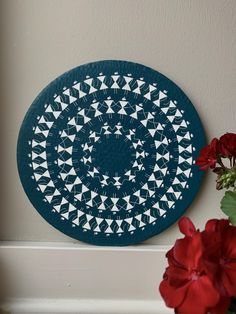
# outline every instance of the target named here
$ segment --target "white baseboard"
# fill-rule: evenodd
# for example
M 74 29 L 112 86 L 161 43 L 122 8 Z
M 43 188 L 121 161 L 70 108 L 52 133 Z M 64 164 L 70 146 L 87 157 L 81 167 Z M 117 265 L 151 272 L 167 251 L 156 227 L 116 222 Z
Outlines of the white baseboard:
M 159 294 L 158 289 L 166 264 L 165 254 L 169 247 L 150 245 L 144 245 L 125 247 L 99 247 L 81 244 L 61 243 L 3 242 L 0 246 L 1 265 L 0 270 L 1 284 L 5 290 L 5 296 L 9 299 L 7 306 L 12 314 L 30 313 L 34 314 L 59 313 L 98 314 L 134 314 L 163 314 L 174 313 L 166 308 Z
M 144 301 L 136 300 L 71 300 L 67 299 L 63 300 L 35 299 L 16 299 L 11 301 L 4 305 L 4 309 L 6 313 L 17 314 L 63 314 L 132 314 L 173 314 L 173 310 L 167 309 L 162 301 L 158 301 L 148 300 Z

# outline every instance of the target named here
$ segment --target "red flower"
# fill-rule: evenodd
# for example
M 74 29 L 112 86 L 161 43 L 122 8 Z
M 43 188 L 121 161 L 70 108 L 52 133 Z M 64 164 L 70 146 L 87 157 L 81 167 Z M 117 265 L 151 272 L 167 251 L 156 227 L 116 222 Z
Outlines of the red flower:
M 200 152 L 200 156 L 197 158 L 196 163 L 200 168 L 201 170 L 205 170 L 209 168 L 215 168 L 218 157 L 218 151 L 219 143 L 218 139 L 214 138 L 209 145 L 205 146 Z
M 223 157 L 236 157 L 236 134 L 232 133 L 227 133 L 220 137 L 219 143 L 220 151 L 220 152 Z
M 177 313 L 182 314 L 206 314 L 210 308 L 212 308 L 216 306 L 220 300 L 220 295 L 207 274 L 209 271 L 202 257 L 204 250 L 203 244 L 200 232 L 195 230 L 195 228 L 189 219 L 183 218 L 185 219 L 180 221 L 180 229 L 187 234 L 184 239 L 177 240 L 174 246 L 167 254 L 169 265 L 164 275 L 164 279 L 160 285 L 160 292 L 165 301 L 168 306 L 176 309 Z M 196 299 L 198 303 L 196 307 Z
M 216 273 L 214 277 L 218 289 L 223 296 L 230 297 L 236 297 L 236 227 L 230 225 L 228 220 L 219 220 L 215 219 L 207 222 L 205 230 L 203 233 L 203 239 L 206 251 L 211 252 L 210 256 L 208 252 L 208 258 L 209 262 L 216 265 Z
M 213 314 L 222 314 L 226 313 L 226 312 L 228 309 L 230 305 L 231 301 L 232 300 L 228 297 L 221 297 L 219 302 L 218 303 L 215 307 L 210 309 L 210 313 Z
M 203 232 L 198 231 L 193 224 L 188 218 L 184 217 L 179 222 L 179 227 L 181 231 L 185 236 L 183 239 L 177 240 L 173 248 L 167 253 L 168 263 L 169 265 L 165 272 L 163 280 L 160 285 L 160 292 L 166 303 L 170 307 L 175 308 L 176 313 L 181 314 L 205 314 L 209 312 L 213 314 L 223 314 L 228 309 L 231 297 L 236 297 L 236 227 L 231 226 L 228 220 L 209 220 Z

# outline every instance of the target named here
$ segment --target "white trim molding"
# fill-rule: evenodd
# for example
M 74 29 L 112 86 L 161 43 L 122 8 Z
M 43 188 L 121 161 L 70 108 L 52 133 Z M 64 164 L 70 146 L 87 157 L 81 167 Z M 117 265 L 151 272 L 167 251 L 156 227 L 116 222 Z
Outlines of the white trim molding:
M 30 314 L 65 313 L 92 314 L 155 314 L 162 314 L 173 313 L 173 310 L 167 309 L 158 293 L 158 286 L 166 266 L 165 254 L 169 248 L 168 246 L 147 245 L 141 245 L 125 247 L 100 247 L 76 243 L 2 242 L 0 247 L 1 265 L 0 274 L 6 301 L 2 306 L 8 313 L 15 314 L 32 313 Z
M 17 314 L 50 314 L 54 313 L 67 314 L 113 314 L 173 314 L 173 310 L 167 309 L 162 301 L 146 300 L 147 301 L 139 300 L 91 300 L 87 299 L 81 300 L 59 299 L 17 299 L 9 301 L 4 305 L 4 309 L 6 313 Z

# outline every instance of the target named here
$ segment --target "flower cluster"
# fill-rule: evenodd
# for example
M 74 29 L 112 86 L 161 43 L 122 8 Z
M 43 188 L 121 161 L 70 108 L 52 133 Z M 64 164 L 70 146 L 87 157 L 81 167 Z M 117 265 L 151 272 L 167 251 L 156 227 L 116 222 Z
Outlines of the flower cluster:
M 214 219 L 208 221 L 204 231 L 200 232 L 187 217 L 183 217 L 179 222 L 180 231 L 186 236 L 184 238 L 177 240 L 173 248 L 167 253 L 168 265 L 164 275 L 163 280 L 160 285 L 160 292 L 168 307 L 175 308 L 175 313 L 180 314 L 207 314 L 205 313 L 220 314 L 225 313 L 229 307 L 231 298 L 236 296 L 236 227 L 230 225 L 228 220 L 220 220 Z
M 188 218 L 182 218 L 179 222 L 180 231 L 186 236 L 182 239 L 177 240 L 173 248 L 167 253 L 168 265 L 164 275 L 163 280 L 160 285 L 160 292 L 167 306 L 174 308 L 176 314 L 224 314 L 229 308 L 231 313 L 236 313 L 236 134 L 230 133 L 226 133 L 218 139 L 214 138 L 211 143 L 202 149 L 195 163 L 203 170 L 212 169 L 217 175 L 216 186 L 218 190 L 224 188 L 228 189 L 221 201 L 221 209 L 229 218 L 229 220 L 221 220 L 213 219 L 208 221 L 204 231 L 199 232 Z
M 232 133 L 226 133 L 218 139 L 214 138 L 209 145 L 205 146 L 201 151 L 199 156 L 196 161 L 196 163 L 200 168 L 202 170 L 206 170 L 210 168 L 218 175 L 217 180 L 217 189 L 227 188 L 233 187 L 236 180 L 236 134 Z M 227 165 L 223 162 L 226 158 L 229 162 L 229 165 Z

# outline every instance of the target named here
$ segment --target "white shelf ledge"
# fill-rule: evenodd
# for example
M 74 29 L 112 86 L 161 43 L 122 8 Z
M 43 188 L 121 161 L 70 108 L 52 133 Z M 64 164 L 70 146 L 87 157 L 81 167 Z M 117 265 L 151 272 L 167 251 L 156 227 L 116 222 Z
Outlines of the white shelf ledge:
M 54 299 L 16 299 L 9 301 L 3 305 L 4 309 L 12 314 L 34 314 L 38 313 L 43 314 L 55 313 L 66 314 L 72 313 L 85 314 L 150 314 L 169 314 L 173 313 L 173 310 L 167 309 L 163 302 L 161 301 L 145 300 L 147 301 L 133 300 L 92 300 L 86 299 L 82 300 L 66 299 L 62 300 Z
M 0 246 L 1 266 L 0 271 L 1 285 L 5 290 L 5 297 L 9 300 L 7 305 L 11 309 L 10 313 L 14 314 L 33 313 L 51 313 L 112 314 L 129 313 L 142 314 L 157 314 L 174 313 L 166 309 L 158 292 L 158 286 L 162 278 L 167 262 L 165 256 L 169 246 L 147 245 L 141 245 L 125 247 L 100 247 L 78 243 L 18 242 L 2 242 Z
M 101 251 L 131 251 L 141 252 L 146 251 L 153 252 L 165 252 L 170 249 L 170 246 L 164 245 L 151 245 L 141 244 L 129 246 L 98 246 L 80 243 L 74 242 L 42 242 L 20 241 L 2 241 L 0 244 L 0 249 L 34 249 L 55 250 L 78 250 Z

